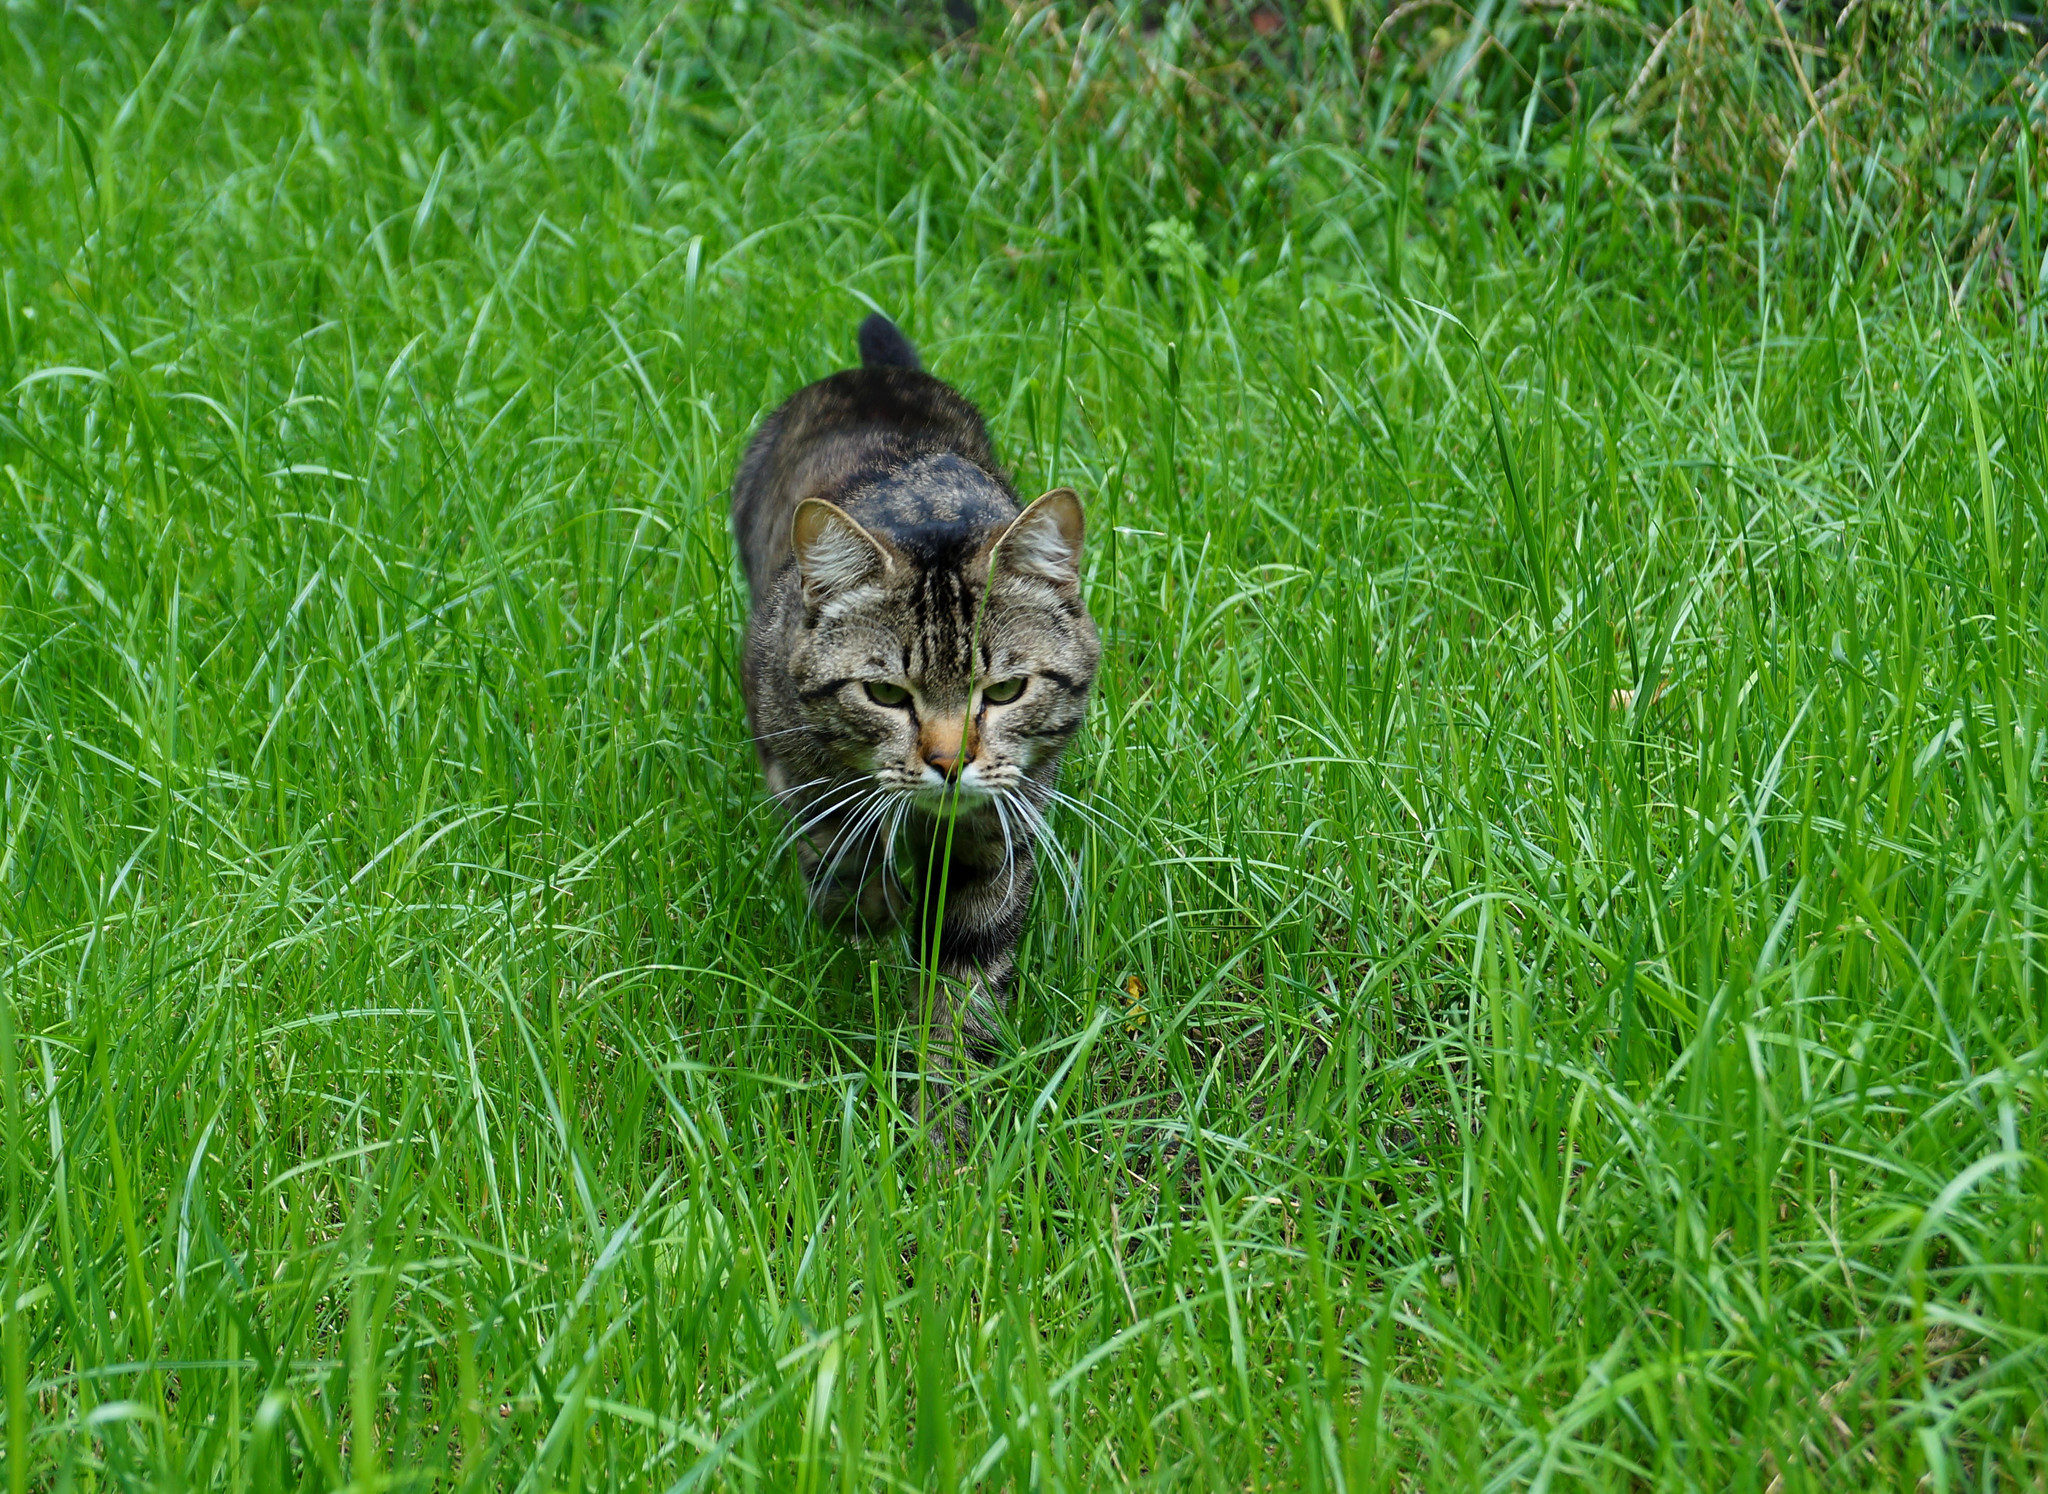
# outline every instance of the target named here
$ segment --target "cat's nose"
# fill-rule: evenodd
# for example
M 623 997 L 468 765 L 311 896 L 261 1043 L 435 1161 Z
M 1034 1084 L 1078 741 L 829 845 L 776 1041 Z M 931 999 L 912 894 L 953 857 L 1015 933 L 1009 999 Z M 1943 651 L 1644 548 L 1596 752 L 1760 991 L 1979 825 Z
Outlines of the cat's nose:
M 923 761 L 949 779 L 956 776 L 965 757 L 969 755 L 965 748 L 965 721 L 945 722 L 933 721 L 928 723 L 919 743 Z

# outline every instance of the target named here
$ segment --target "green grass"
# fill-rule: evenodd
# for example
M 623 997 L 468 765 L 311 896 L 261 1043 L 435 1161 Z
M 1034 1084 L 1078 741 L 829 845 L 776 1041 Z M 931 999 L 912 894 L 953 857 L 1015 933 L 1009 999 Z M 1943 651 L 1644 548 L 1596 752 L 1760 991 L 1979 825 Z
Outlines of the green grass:
M 1339 5 L 1265 51 L 1232 42 L 1234 19 L 1022 11 L 935 55 L 919 24 L 731 10 L 60 8 L 7 7 L 0 54 L 0 1003 L 6 1218 L 0 1283 L 8 1488 L 717 1488 L 2013 1490 L 2048 1486 L 2048 910 L 2048 360 L 2042 356 L 2043 154 L 2028 39 L 1941 72 L 1903 51 L 1799 148 L 1804 95 L 1775 42 L 1702 51 L 1753 11 L 1695 10 L 1690 78 L 1617 126 L 1649 38 L 1515 10 L 1390 30 Z M 1039 899 L 1010 1049 L 976 1084 L 974 1159 L 937 1167 L 890 1098 L 917 1035 L 902 951 L 843 949 L 806 926 L 758 789 L 734 672 L 742 606 L 723 490 L 751 425 L 789 390 L 846 362 L 866 307 L 886 308 L 987 412 L 1025 490 L 1072 482 L 1091 507 L 1090 597 L 1107 652 L 1060 828 L 1081 897 Z M 1925 145 L 1936 100 L 1969 126 L 1952 162 Z

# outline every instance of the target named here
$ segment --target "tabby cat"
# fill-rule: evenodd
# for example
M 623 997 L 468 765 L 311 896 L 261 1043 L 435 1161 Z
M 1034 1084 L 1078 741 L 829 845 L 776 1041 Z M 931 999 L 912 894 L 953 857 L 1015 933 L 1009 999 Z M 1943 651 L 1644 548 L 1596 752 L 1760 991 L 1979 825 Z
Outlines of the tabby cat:
M 749 721 L 768 788 L 787 815 L 814 912 L 830 925 L 857 934 L 906 927 L 924 963 L 942 974 L 931 1046 L 941 1059 L 988 1042 L 1012 981 L 1013 957 L 1034 885 L 1033 844 L 1044 830 L 1062 751 L 1081 724 L 1101 650 L 1080 586 L 1084 514 L 1073 491 L 1059 487 L 1024 507 L 993 454 L 982 415 L 952 387 L 924 372 L 915 350 L 894 323 L 876 313 L 858 329 L 862 364 L 802 388 L 765 421 L 746 450 L 732 488 L 732 522 L 752 595 L 743 671 Z

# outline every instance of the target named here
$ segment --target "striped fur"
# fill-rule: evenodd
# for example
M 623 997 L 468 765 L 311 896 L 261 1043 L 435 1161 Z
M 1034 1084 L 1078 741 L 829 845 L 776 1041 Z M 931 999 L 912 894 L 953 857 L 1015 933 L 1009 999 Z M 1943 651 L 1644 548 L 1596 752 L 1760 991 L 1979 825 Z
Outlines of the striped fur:
M 742 669 L 750 724 L 767 784 L 784 811 L 817 915 L 855 934 L 902 926 L 945 978 L 933 1048 L 949 1053 L 983 1041 L 1012 984 L 1013 956 L 1034 887 L 1033 847 L 1052 799 L 1061 752 L 1081 724 L 1100 649 L 1080 588 L 1082 512 L 1072 492 L 1057 489 L 1024 508 L 992 453 L 981 414 L 949 386 L 920 370 L 915 351 L 894 324 L 872 317 L 860 330 L 865 367 L 836 373 L 796 393 L 760 426 L 732 485 L 732 520 L 753 599 Z

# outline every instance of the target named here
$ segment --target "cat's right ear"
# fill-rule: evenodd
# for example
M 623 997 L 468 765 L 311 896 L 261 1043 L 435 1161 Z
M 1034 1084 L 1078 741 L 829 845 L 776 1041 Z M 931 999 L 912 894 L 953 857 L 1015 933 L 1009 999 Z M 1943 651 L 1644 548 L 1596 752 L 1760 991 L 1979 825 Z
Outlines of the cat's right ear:
M 1069 587 L 1078 584 L 1085 521 L 1079 499 L 1072 489 L 1063 487 L 1049 491 L 1028 505 L 996 542 L 992 563 L 1001 571 Z
M 824 500 L 806 499 L 797 504 L 792 521 L 792 544 L 798 565 L 800 585 L 806 607 L 813 611 L 832 597 L 861 582 L 886 576 L 891 563 L 889 555 L 879 542 L 840 508 Z

